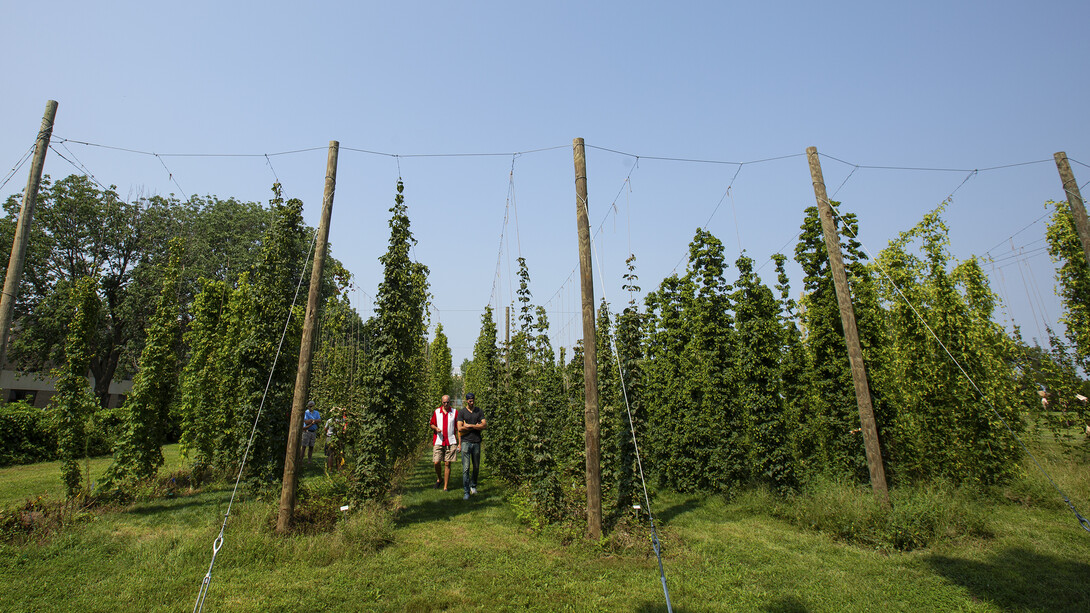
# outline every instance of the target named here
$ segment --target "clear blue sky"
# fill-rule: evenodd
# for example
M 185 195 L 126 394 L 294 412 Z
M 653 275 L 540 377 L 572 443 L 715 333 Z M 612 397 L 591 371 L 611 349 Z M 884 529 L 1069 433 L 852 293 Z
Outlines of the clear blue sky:
M 1031 338 L 1060 315 L 1052 266 L 1043 250 L 1045 201 L 1064 197 L 1051 154 L 1066 150 L 1081 186 L 1090 178 L 1090 115 L 1087 109 L 1088 2 L 739 3 L 553 2 L 271 2 L 60 2 L 7 4 L 0 27 L 6 94 L 0 98 L 0 172 L 7 174 L 33 142 L 47 99 L 60 103 L 47 170 L 54 178 L 80 171 L 57 153 L 85 166 L 101 183 L 117 185 L 121 194 L 210 194 L 266 202 L 275 172 L 288 196 L 304 200 L 308 223 L 317 226 L 328 141 L 342 143 L 331 237 L 333 252 L 356 275 L 360 309 L 367 311 L 382 273 L 377 258 L 386 250 L 388 213 L 398 175 L 404 178 L 419 260 L 430 266 L 434 323 L 442 321 L 457 364 L 471 354 L 484 304 L 509 305 L 515 256 L 528 258 L 535 303 L 548 305 L 557 345 L 570 345 L 579 333 L 574 180 L 571 139 L 586 138 L 590 211 L 601 265 L 595 291 L 619 308 L 629 299 L 619 288 L 627 254 L 635 252 L 643 291 L 652 289 L 682 261 L 695 228 L 705 225 L 724 242 L 731 262 L 741 248 L 761 263 L 778 250 L 791 255 L 804 208 L 815 202 L 804 152 L 812 144 L 825 156 L 822 161 L 829 192 L 860 217 L 863 243 L 874 253 L 956 190 L 948 215 L 955 255 L 1025 253 L 987 268 L 1016 321 Z M 60 138 L 156 153 L 267 154 L 315 148 L 305 152 L 268 157 L 158 157 L 61 142 Z M 0 198 L 20 191 L 26 182 L 26 166 L 0 190 Z M 747 163 L 782 156 L 795 157 L 742 165 L 659 160 L 655 157 Z M 946 171 L 854 169 L 852 165 L 959 169 Z M 967 171 L 1040 160 L 1035 164 L 972 174 Z M 409 157 L 415 154 L 503 154 L 465 157 Z

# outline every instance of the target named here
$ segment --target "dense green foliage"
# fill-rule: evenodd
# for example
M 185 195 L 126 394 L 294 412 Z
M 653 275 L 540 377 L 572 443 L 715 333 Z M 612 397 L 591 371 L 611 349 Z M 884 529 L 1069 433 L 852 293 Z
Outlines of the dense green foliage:
M 363 382 L 369 348 L 366 342 L 367 327 L 349 303 L 346 294 L 337 299 L 327 300 L 322 311 L 319 339 L 312 357 L 310 399 L 315 401 L 325 420 L 335 415 L 340 418 L 342 412 L 349 407 L 359 406 L 363 401 Z
M 84 178 L 71 177 L 47 186 L 37 244 L 31 252 L 18 317 L 26 332 L 12 345 L 23 366 L 61 364 L 54 407 L 44 416 L 13 412 L 7 418 L 26 440 L 55 440 L 70 497 L 80 490 L 78 459 L 96 448 L 88 434 L 96 420 L 125 415 L 107 483 L 118 484 L 155 476 L 169 427 L 179 426 L 183 450 L 194 463 L 234 471 L 245 461 L 250 484 L 271 487 L 282 475 L 303 315 L 296 291 L 309 281 L 309 245 L 314 234 L 302 221 L 302 202 L 284 199 L 277 184 L 269 208 L 215 199 L 142 199 L 128 203 Z M 596 320 L 602 496 L 607 527 L 622 524 L 641 495 L 636 443 L 651 483 L 680 492 L 733 496 L 753 486 L 780 496 L 821 483 L 860 484 L 869 477 L 841 318 L 817 210 L 812 206 L 804 216 L 794 258 L 802 268 L 802 296 L 791 300 L 783 255 L 774 255 L 776 286 L 765 284 L 759 265 L 743 253 L 730 273 L 722 242 L 704 228 L 695 231 L 685 272 L 665 278 L 639 305 L 634 298 L 616 315 L 603 299 Z M 940 206 L 867 263 L 854 214 L 835 215 L 887 474 L 895 486 L 940 482 L 977 487 L 1006 483 L 1015 476 L 1021 453 L 1013 437 L 1031 421 L 1066 439 L 1087 416 L 1081 372 L 1090 355 L 1090 274 L 1063 204 L 1056 204 L 1049 249 L 1060 268 L 1068 342 L 1052 337 L 1050 350 L 1026 346 L 993 322 L 997 301 L 977 260 L 954 260 Z M 447 337 L 440 323 L 428 345 L 428 267 L 410 258 L 415 241 L 400 180 L 389 219 L 390 238 L 374 316 L 365 322 L 342 294 L 348 275 L 334 259 L 322 280 L 322 304 L 309 391 L 326 419 L 347 412 L 347 491 L 355 501 L 384 499 L 396 467 L 424 442 L 427 411 L 442 395 L 473 391 L 488 417 L 485 445 L 489 469 L 512 485 L 520 512 L 546 523 L 585 515 L 583 345 L 555 354 L 544 307 L 533 305 L 529 265 L 519 257 L 517 328 L 501 347 L 491 307 L 485 310 L 477 342 L 456 383 Z M 137 372 L 126 407 L 109 415 L 95 410 L 115 373 Z M 166 238 L 183 234 L 192 248 L 167 258 Z M 638 292 L 632 256 L 625 279 L 626 290 Z M 93 232 L 102 218 L 126 230 Z M 87 387 L 87 372 L 95 376 L 97 402 Z M 11 200 L 0 234 L 11 230 Z
M 868 475 L 857 402 L 836 294 L 817 207 L 808 207 L 806 212 L 795 254 L 804 274 L 799 324 L 804 332 L 801 376 L 805 377 L 805 385 L 796 391 L 799 395 L 796 415 L 799 419 L 795 450 L 800 472 L 807 478 L 822 475 L 850 476 L 852 480 L 865 480 Z M 873 274 L 864 263 L 866 257 L 858 238 L 860 232 L 854 213 L 832 218 L 840 235 L 844 265 L 851 293 L 859 337 L 868 376 L 872 380 L 882 368 L 885 324 L 874 288 Z M 886 406 L 883 397 L 872 390 L 872 402 L 880 442 L 885 442 Z
M 178 378 L 178 346 L 181 339 L 178 297 L 178 281 L 180 276 L 183 247 L 181 239 L 175 237 L 170 244 L 170 260 L 161 272 L 161 291 L 155 313 L 151 321 L 140 362 L 140 369 L 134 378 L 133 389 L 125 404 L 126 418 L 114 454 L 114 463 L 104 480 L 104 487 L 124 487 L 124 482 L 152 479 L 163 462 L 161 447 L 166 441 L 171 407 L 174 401 Z
M 442 324 L 437 324 L 435 336 L 429 347 L 427 359 L 427 389 L 426 396 L 427 402 L 437 405 L 443 395 L 449 395 L 453 389 L 452 357 L 447 338 L 443 331 Z
M 59 421 L 62 413 L 56 405 L 45 408 L 36 408 L 22 401 L 18 401 L 0 405 L 0 429 L 6 433 L 4 445 L 0 447 L 0 467 L 6 466 L 56 460 L 59 456 L 58 437 Z M 116 443 L 124 418 L 124 408 L 104 409 L 96 408 L 84 423 L 85 440 L 80 455 L 90 457 L 109 456 Z
M 646 394 L 656 399 L 656 418 L 649 423 L 649 454 L 661 484 L 683 492 L 702 491 L 727 491 L 748 476 L 745 417 L 739 402 L 740 393 L 737 366 L 737 335 L 732 314 L 731 287 L 724 277 L 726 267 L 722 243 L 710 233 L 698 229 L 690 246 L 689 264 L 685 275 L 668 277 L 646 300 L 648 308 L 648 354 Z
M 0 406 L 0 431 L 5 432 L 5 444 L 0 447 L 0 467 L 12 465 L 39 462 L 55 459 L 57 452 L 57 424 L 45 410 L 36 408 L 25 402 L 13 402 Z
M 503 384 L 502 365 L 497 344 L 497 328 L 491 307 L 486 307 L 481 319 L 482 323 L 479 335 L 474 347 L 473 360 L 464 363 L 464 392 L 474 393 L 477 406 L 492 408 L 498 406 L 501 396 L 501 388 Z M 493 438 L 490 432 L 489 439 Z
M 403 193 L 404 185 L 399 179 L 390 221 L 391 233 L 387 252 L 378 259 L 384 268 L 384 277 L 375 296 L 376 314 L 368 336 L 370 354 L 365 375 L 366 396 L 362 407 L 350 414 L 348 424 L 355 464 L 352 471 L 351 495 L 357 500 L 382 498 L 386 495 L 394 465 L 414 451 L 423 441 L 427 416 L 425 347 L 426 343 L 426 307 L 428 296 L 428 267 L 409 258 L 414 241 Z
M 633 296 L 626 308 L 615 318 L 615 341 L 617 352 L 622 407 L 614 435 L 617 460 L 615 470 L 610 480 L 616 495 L 612 502 L 612 511 L 615 518 L 629 511 L 632 505 L 642 500 L 637 442 L 645 440 L 648 404 L 644 397 L 643 359 L 644 355 L 641 331 L 644 318 Z M 625 276 L 624 289 L 632 295 L 640 289 L 636 284 L 638 280 L 635 270 L 635 255 L 630 255 L 627 261 L 628 271 Z
M 53 405 L 58 417 L 58 448 L 66 494 L 70 498 L 81 492 L 79 459 L 87 454 L 87 421 L 95 411 L 97 405 L 86 376 L 90 359 L 90 348 L 96 322 L 101 308 L 94 278 L 84 277 L 71 286 L 68 303 L 69 324 L 64 347 L 64 365 L 55 370 L 57 381 Z
M 1060 320 L 1066 325 L 1066 336 L 1072 346 L 1079 365 L 1085 370 L 1090 369 L 1090 271 L 1082 245 L 1076 230 L 1069 204 L 1065 201 L 1051 202 L 1045 204 L 1055 209 L 1047 231 L 1048 249 L 1053 262 L 1058 263 L 1059 293 L 1065 308 Z
M 181 374 L 178 411 L 180 415 L 182 431 L 181 442 L 183 452 L 197 464 L 213 464 L 216 460 L 217 450 L 222 449 L 221 438 L 227 429 L 227 400 L 223 395 L 228 389 L 227 373 L 224 369 L 227 353 L 233 348 L 227 344 L 224 311 L 229 292 L 226 282 L 204 279 L 200 293 L 195 296 L 191 309 L 193 318 L 183 340 L 189 349 L 189 359 Z
M 73 175 L 52 183 L 47 177 L 39 194 L 15 314 L 21 333 L 12 340 L 8 357 L 24 370 L 43 371 L 62 360 L 67 321 L 65 312 L 68 287 L 81 277 L 95 278 L 102 306 L 91 345 L 90 366 L 100 404 L 105 407 L 111 382 L 135 374 L 154 312 L 159 285 L 158 271 L 168 260 L 167 248 L 170 237 L 184 237 L 190 248 L 186 252 L 179 304 L 184 312 L 203 277 L 235 282 L 240 273 L 249 270 L 259 255 L 262 235 L 272 216 L 269 211 L 256 204 L 196 196 L 185 202 L 157 196 L 123 200 L 113 187 L 101 189 L 90 177 Z M 11 245 L 19 207 L 19 196 L 11 196 L 4 204 L 6 215 L 0 222 L 0 240 Z
M 248 479 L 257 486 L 271 484 L 282 475 L 304 308 L 297 299 L 299 287 L 306 283 L 311 233 L 302 222 L 302 202 L 297 199 L 283 200 L 279 185 L 274 185 L 270 205 L 272 219 L 261 242 L 260 259 L 232 285 L 205 279 L 193 304 L 193 321 L 185 337 L 190 354 L 179 385 L 183 446 L 199 462 L 206 462 L 220 468 L 236 470 L 245 460 Z
M 1007 429 L 1022 430 L 1015 373 L 1011 364 L 1014 343 L 992 319 L 996 300 L 977 261 L 973 258 L 950 267 L 947 230 L 940 216 L 941 208 L 927 215 L 916 228 L 904 233 L 879 255 L 879 263 L 889 276 L 878 281 L 883 297 L 890 304 L 885 314 L 889 323 L 888 370 L 880 388 L 896 411 L 889 423 L 890 464 L 898 475 L 913 480 L 943 478 L 954 482 L 988 484 L 1009 480 L 1020 456 L 1020 450 Z M 909 242 L 919 240 L 921 255 L 909 252 Z
M 739 273 L 734 300 L 738 343 L 739 399 L 745 419 L 746 445 L 749 452 L 747 463 L 750 468 L 749 479 L 780 490 L 792 487 L 797 483 L 796 470 L 788 442 L 790 435 L 781 362 L 788 346 L 790 322 L 785 322 L 780 311 L 781 305 L 769 288 L 760 282 L 753 270 L 753 260 L 743 255 L 736 262 Z M 782 274 L 783 257 L 777 259 L 778 272 Z

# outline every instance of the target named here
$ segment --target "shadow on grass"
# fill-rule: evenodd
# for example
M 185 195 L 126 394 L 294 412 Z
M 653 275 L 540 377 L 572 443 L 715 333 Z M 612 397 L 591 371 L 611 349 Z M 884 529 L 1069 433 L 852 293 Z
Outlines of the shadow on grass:
M 701 498 L 691 497 L 666 506 L 660 501 L 654 517 L 661 523 L 666 524 L 676 517 L 699 507 L 701 502 Z
M 1005 610 L 1052 612 L 1061 611 L 1090 612 L 1090 565 L 1053 556 L 1045 556 L 1020 548 L 1011 548 L 996 554 L 990 562 L 984 562 L 933 555 L 926 560 L 934 570 L 952 582 L 964 586 L 976 599 L 992 603 Z
M 452 518 L 462 515 L 481 511 L 499 506 L 503 503 L 498 497 L 481 494 L 472 497 L 467 501 L 462 499 L 461 489 L 457 491 L 445 492 L 442 498 L 437 500 L 422 500 L 408 506 L 398 516 L 395 522 L 396 527 L 403 527 L 414 524 Z
M 810 609 L 800 600 L 792 595 L 778 598 L 774 601 L 763 606 L 761 610 L 768 613 L 807 613 Z
M 144 516 L 155 515 L 164 512 L 168 512 L 172 513 L 190 507 L 202 507 L 210 505 L 210 498 L 198 495 L 187 495 L 174 497 L 147 502 L 139 503 L 129 510 L 128 513 L 138 516 Z

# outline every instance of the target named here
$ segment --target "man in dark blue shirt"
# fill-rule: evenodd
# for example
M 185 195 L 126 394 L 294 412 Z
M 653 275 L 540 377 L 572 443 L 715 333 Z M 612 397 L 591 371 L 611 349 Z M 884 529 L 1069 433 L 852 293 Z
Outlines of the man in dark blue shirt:
M 475 407 L 475 395 L 471 393 L 466 393 L 464 407 L 458 410 L 457 423 L 461 439 L 462 475 L 463 480 L 464 500 L 468 500 L 470 496 L 476 494 L 480 462 L 482 433 L 486 426 L 486 420 L 483 410 Z

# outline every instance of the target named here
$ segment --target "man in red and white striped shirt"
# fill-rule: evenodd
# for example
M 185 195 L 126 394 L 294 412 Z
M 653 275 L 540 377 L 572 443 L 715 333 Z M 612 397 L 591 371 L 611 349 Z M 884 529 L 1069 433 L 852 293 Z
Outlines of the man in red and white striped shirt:
M 449 480 L 451 469 L 451 465 L 458 455 L 459 445 L 457 426 L 457 412 L 452 409 L 449 395 L 443 395 L 441 404 L 431 415 L 429 425 L 434 434 L 433 445 L 433 463 L 435 468 L 437 479 L 434 487 L 438 490 L 441 486 L 444 491 L 448 491 Z M 445 462 L 445 471 L 440 468 Z

